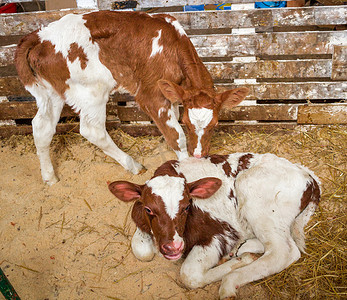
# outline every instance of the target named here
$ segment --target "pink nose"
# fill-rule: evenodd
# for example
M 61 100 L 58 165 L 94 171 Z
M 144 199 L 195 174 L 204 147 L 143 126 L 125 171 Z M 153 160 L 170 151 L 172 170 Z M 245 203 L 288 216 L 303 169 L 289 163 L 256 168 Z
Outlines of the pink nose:
M 197 158 L 201 158 L 202 157 L 201 154 L 195 154 L 194 157 Z
M 174 254 L 178 252 L 182 251 L 183 247 L 183 242 L 181 241 L 174 241 L 164 244 L 161 246 L 164 252 L 164 253 L 169 254 Z

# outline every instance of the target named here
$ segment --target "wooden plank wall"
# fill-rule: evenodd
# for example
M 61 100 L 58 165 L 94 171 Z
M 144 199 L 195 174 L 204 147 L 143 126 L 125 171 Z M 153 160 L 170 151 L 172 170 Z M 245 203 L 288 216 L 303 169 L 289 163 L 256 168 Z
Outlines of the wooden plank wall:
M 213 78 L 219 91 L 240 86 L 247 86 L 250 90 L 248 97 L 241 105 L 229 111 L 222 111 L 220 115 L 219 129 L 230 132 L 249 129 L 274 130 L 278 128 L 292 129 L 299 125 L 314 125 L 347 124 L 347 71 L 346 64 L 347 42 L 347 5 L 342 6 L 319 6 L 299 8 L 257 9 L 229 11 L 177 12 L 170 13 L 178 19 L 187 32 Z M 7 125 L 0 126 L 0 136 L 7 136 L 13 134 L 23 134 L 31 132 L 30 120 L 34 117 L 36 110 L 35 104 L 18 79 L 13 63 L 16 44 L 22 36 L 65 15 L 71 11 L 42 12 L 0 15 L 0 100 L 0 120 L 5 120 Z M 107 108 L 108 114 L 108 128 L 120 128 L 134 135 L 151 134 L 160 134 L 145 114 L 138 110 L 131 96 L 115 94 L 110 100 Z M 65 107 L 57 132 L 78 131 L 78 118 L 71 109 Z M 81 13 L 87 10 L 77 10 Z

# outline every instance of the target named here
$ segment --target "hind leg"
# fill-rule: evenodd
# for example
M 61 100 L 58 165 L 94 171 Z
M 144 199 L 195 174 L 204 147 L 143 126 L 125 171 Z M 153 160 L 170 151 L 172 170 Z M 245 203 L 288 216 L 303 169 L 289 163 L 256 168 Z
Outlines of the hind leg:
M 143 168 L 143 166 L 135 161 L 134 161 L 132 157 L 127 154 L 117 147 L 109 135 L 106 130 L 105 124 L 106 118 L 106 102 L 105 104 L 101 104 L 94 107 L 91 109 L 89 106 L 89 111 L 93 111 L 93 114 L 87 114 L 81 108 L 80 119 L 80 133 L 88 140 L 92 143 L 99 147 L 104 153 L 111 157 L 118 162 L 127 170 L 128 170 L 134 174 L 138 174 Z
M 60 98 L 56 97 L 56 99 L 50 98 L 52 99 L 45 98 L 47 99 L 37 99 L 38 111 L 32 122 L 34 140 L 37 151 L 37 154 L 40 162 L 41 170 L 42 177 L 44 182 L 49 185 L 52 185 L 58 181 L 58 178 L 56 177 L 50 157 L 49 150 L 50 144 L 54 135 L 56 131 L 56 126 L 59 120 L 60 116 L 64 103 Z
M 236 296 L 237 289 L 243 285 L 277 273 L 283 270 L 300 258 L 300 251 L 288 231 L 283 235 L 276 232 L 269 230 L 271 236 L 267 236 L 261 239 L 262 244 L 265 246 L 265 251 L 264 255 L 248 265 L 240 268 L 226 275 L 223 279 L 219 290 L 220 300 L 231 296 Z

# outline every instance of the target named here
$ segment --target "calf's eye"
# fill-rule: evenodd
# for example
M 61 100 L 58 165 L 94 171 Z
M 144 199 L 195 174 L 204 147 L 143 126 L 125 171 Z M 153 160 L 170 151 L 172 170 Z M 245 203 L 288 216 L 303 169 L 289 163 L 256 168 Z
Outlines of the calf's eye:
M 147 214 L 152 215 L 153 215 L 153 214 L 152 210 L 148 207 L 144 207 Z
M 190 205 L 189 205 L 183 210 L 186 212 L 188 212 L 190 208 Z

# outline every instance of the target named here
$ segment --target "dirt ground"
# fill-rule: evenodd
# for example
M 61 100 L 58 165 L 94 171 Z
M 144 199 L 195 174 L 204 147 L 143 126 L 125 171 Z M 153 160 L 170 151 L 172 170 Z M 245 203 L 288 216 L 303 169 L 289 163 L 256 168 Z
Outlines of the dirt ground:
M 55 137 L 51 150 L 57 176 L 61 179 L 58 183 L 50 187 L 43 184 L 33 142 L 32 136 L 18 137 L 1 141 L 0 156 L 0 265 L 22 299 L 180 299 L 217 299 L 219 283 L 211 284 L 202 289 L 188 290 L 180 282 L 179 271 L 182 261 L 172 262 L 156 255 L 153 261 L 145 263 L 135 259 L 130 249 L 130 240 L 135 228 L 129 215 L 132 205 L 118 200 L 108 190 L 106 181 L 125 180 L 143 183 L 151 177 L 155 169 L 167 160 L 175 159 L 175 155 L 160 138 L 151 137 L 135 139 L 115 131 L 112 136 L 118 145 L 147 167 L 148 171 L 144 175 L 135 176 L 126 171 L 122 167 L 78 135 L 73 134 Z M 311 151 L 297 153 L 299 142 L 306 138 L 288 133 L 288 136 L 263 135 L 259 137 L 249 134 L 239 135 L 235 138 L 228 135 L 219 134 L 214 136 L 212 152 L 224 154 L 237 151 L 272 152 L 313 169 L 319 177 L 324 171 L 323 185 L 330 184 L 324 178 L 329 176 L 327 167 L 315 159 Z M 240 299 L 269 299 L 269 291 L 265 285 L 250 284 L 240 289 Z M 341 161 L 333 161 L 332 165 L 341 167 Z M 326 147 L 329 142 L 322 140 L 322 147 Z

